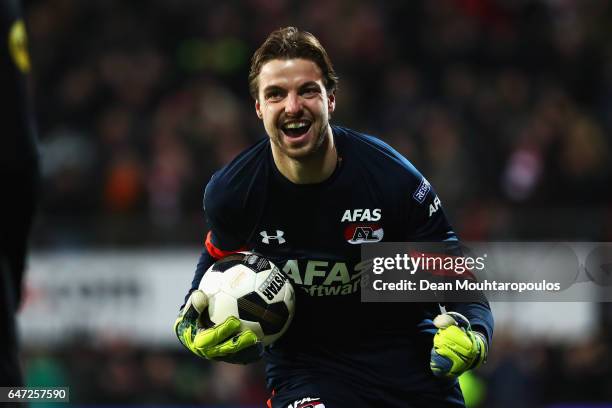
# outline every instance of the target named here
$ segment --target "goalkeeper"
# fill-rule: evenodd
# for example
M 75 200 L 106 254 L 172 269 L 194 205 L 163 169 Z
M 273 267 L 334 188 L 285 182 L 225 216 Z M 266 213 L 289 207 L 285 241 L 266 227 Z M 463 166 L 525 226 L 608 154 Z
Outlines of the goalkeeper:
M 326 51 L 312 34 L 290 27 L 274 31 L 253 55 L 249 79 L 255 110 L 268 136 L 242 153 L 213 176 L 204 192 L 204 206 L 210 229 L 188 296 L 174 327 L 179 340 L 194 354 L 209 360 L 244 364 L 265 357 L 267 384 L 271 394 L 268 407 L 465 407 L 456 376 L 485 362 L 493 330 L 493 319 L 488 302 L 483 297 L 478 301 L 445 305 L 446 309 L 435 303 L 361 303 L 360 246 L 376 242 L 458 242 L 434 189 L 406 158 L 378 139 L 329 122 L 335 108 L 338 79 Z M 240 332 L 238 320 L 231 318 L 216 327 L 208 327 L 201 319 L 209 300 L 197 289 L 204 272 L 217 260 L 239 250 L 253 250 L 271 259 L 289 276 L 296 290 L 296 313 L 289 329 L 277 342 L 263 349 L 252 331 Z

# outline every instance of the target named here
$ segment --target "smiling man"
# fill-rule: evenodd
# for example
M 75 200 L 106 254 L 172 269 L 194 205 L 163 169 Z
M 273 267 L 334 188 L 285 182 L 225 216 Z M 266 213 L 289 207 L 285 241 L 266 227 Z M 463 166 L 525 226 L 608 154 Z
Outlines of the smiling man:
M 248 79 L 257 115 L 262 121 L 268 137 L 246 150 L 214 175 L 205 189 L 204 204 L 210 231 L 189 292 L 174 327 L 178 338 L 191 352 L 206 359 L 245 364 L 265 356 L 268 387 L 272 394 L 267 406 L 275 407 L 465 407 L 456 377 L 484 362 L 493 331 L 493 319 L 487 301 L 447 305 L 452 311 L 432 320 L 442 312 L 439 303 L 360 303 L 361 245 L 384 241 L 458 241 L 431 185 L 405 158 L 379 139 L 330 123 L 338 80 L 326 51 L 312 34 L 289 27 L 274 31 L 254 54 Z M 199 318 L 207 306 L 206 296 L 197 289 L 204 272 L 217 260 L 239 250 L 253 250 L 271 259 L 287 274 L 296 289 L 296 315 L 286 335 L 264 350 L 252 330 L 240 331 L 239 320 L 232 318 L 217 326 L 203 327 Z M 438 203 L 434 212 L 428 210 L 433 203 Z
M 282 174 L 292 182 L 298 184 L 305 184 L 321 182 L 331 175 L 336 165 L 337 155 L 334 144 L 333 132 L 329 124 L 329 118 L 335 107 L 335 85 L 338 79 L 328 70 L 326 78 L 315 61 L 299 57 L 287 59 L 266 59 L 272 56 L 261 52 L 254 60 L 251 72 L 251 92 L 255 99 L 255 107 L 258 117 L 263 120 L 264 126 L 271 142 L 271 148 L 275 163 Z

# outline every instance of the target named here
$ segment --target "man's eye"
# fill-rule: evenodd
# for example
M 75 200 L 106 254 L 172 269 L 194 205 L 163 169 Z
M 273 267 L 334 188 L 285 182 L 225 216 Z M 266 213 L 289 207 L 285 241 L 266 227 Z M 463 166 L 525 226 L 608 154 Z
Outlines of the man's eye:
M 277 91 L 273 91 L 266 94 L 266 99 L 271 100 L 279 100 L 283 97 L 282 96 L 281 92 Z
M 309 89 L 305 89 L 302 94 L 306 97 L 311 97 L 316 95 L 320 93 L 320 90 L 317 88 L 307 88 Z

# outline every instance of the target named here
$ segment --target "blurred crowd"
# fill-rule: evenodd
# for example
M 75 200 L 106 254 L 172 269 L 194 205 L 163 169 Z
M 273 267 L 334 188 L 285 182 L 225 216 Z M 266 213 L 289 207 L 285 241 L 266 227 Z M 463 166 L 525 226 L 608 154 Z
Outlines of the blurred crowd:
M 77 404 L 156 404 L 160 405 L 262 407 L 269 396 L 265 388 L 263 364 L 241 366 L 223 363 L 204 363 L 183 350 L 147 349 L 120 339 L 102 341 L 82 338 L 54 352 L 32 349 L 27 354 L 27 381 L 30 386 L 70 386 L 70 402 Z M 470 408 L 482 408 L 605 407 L 595 404 L 612 400 L 612 363 L 609 347 L 601 336 L 587 337 L 576 343 L 556 341 L 546 343 L 532 339 L 525 341 L 518 333 L 501 329 L 495 335 L 494 351 L 486 364 L 472 375 L 469 385 L 462 383 Z
M 46 386 L 69 387 L 70 403 L 82 405 L 92 404 L 101 405 L 143 405 L 208 406 L 231 405 L 241 407 L 262 407 L 269 396 L 265 388 L 262 363 L 247 367 L 229 364 L 204 364 L 187 353 L 162 349 L 146 349 L 121 339 L 101 343 L 99 347 L 93 348 L 89 345 L 97 339 L 90 339 L 89 343 L 77 342 L 52 353 L 42 350 L 30 349 L 27 354 L 27 382 L 29 386 Z
M 201 206 L 202 191 L 213 171 L 233 158 L 237 153 L 265 135 L 246 88 L 250 56 L 271 30 L 291 24 L 315 33 L 327 49 L 341 78 L 337 107 L 333 122 L 377 135 L 407 156 L 433 182 L 463 239 L 573 238 L 578 239 L 611 239 L 612 213 L 610 206 L 610 131 L 612 127 L 612 44 L 610 30 L 612 5 L 605 1 L 552 0 L 548 1 L 458 0 L 368 2 L 351 0 L 300 2 L 260 0 L 218 2 L 198 1 L 34 0 L 26 3 L 43 158 L 45 185 L 43 211 L 36 243 L 43 245 L 196 243 L 204 236 Z
M 325 46 L 341 79 L 333 122 L 381 137 L 410 159 L 435 186 L 460 236 L 465 240 L 536 239 L 612 240 L 611 171 L 612 85 L 612 3 L 601 0 L 448 0 L 367 2 L 355 0 L 319 0 L 303 2 L 279 0 L 209 1 L 25 0 L 34 72 L 34 87 L 43 157 L 44 189 L 42 209 L 34 239 L 35 248 L 104 245 L 196 245 L 205 235 L 201 195 L 211 173 L 264 135 L 246 87 L 250 56 L 271 30 L 291 24 L 314 33 Z M 69 346 L 63 351 L 27 350 L 29 384 L 46 379 L 72 384 L 75 402 L 237 403 L 259 405 L 266 398 L 260 365 L 245 369 L 224 364 L 203 365 L 184 352 L 144 350 L 123 340 L 97 349 Z M 485 407 L 534 406 L 556 401 L 610 401 L 610 336 L 590 337 L 580 344 L 546 343 L 520 344 L 510 333 L 498 333 L 491 362 L 478 374 L 487 384 Z

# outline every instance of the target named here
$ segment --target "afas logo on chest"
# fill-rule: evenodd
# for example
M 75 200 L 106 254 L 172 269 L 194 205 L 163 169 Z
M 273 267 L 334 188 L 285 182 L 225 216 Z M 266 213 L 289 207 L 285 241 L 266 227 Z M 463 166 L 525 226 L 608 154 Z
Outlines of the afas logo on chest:
M 372 210 L 370 209 L 361 209 L 346 209 L 341 219 L 341 222 L 361 222 L 365 221 L 372 222 L 379 221 L 381 218 L 381 209 L 376 208 Z
M 381 220 L 382 216 L 382 210 L 377 208 L 375 209 L 349 209 L 345 211 L 341 219 L 341 222 L 350 222 L 344 230 L 344 238 L 351 244 L 356 244 L 380 242 L 384 236 L 384 232 L 381 226 L 376 222 Z

